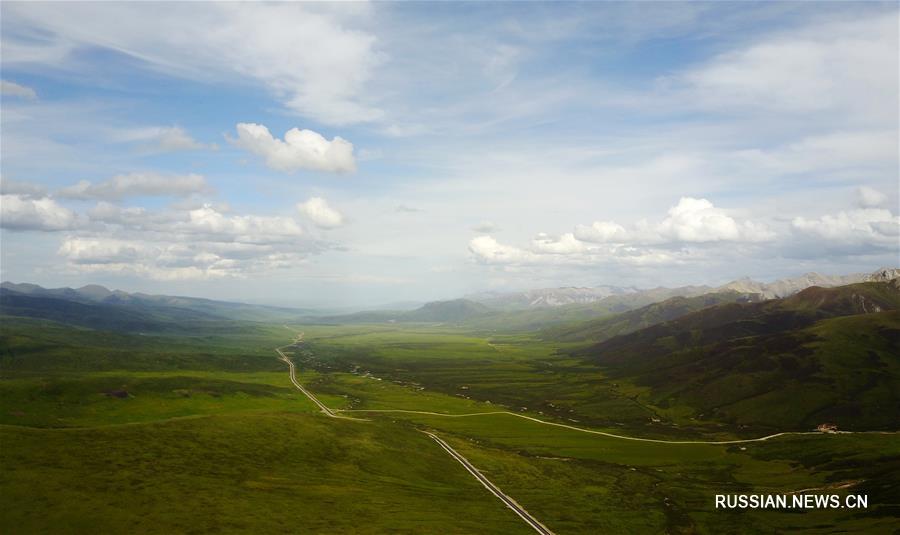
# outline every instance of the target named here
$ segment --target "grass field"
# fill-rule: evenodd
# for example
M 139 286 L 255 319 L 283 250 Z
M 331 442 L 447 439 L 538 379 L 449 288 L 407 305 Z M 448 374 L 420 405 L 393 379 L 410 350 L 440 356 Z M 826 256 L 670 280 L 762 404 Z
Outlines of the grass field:
M 482 533 L 529 533 L 529 528 L 420 431 L 434 430 L 474 463 L 485 475 L 556 533 L 687 533 L 770 532 L 800 529 L 824 533 L 840 530 L 892 533 L 900 515 L 900 442 L 896 435 L 824 435 L 785 437 L 770 442 L 735 445 L 677 445 L 628 441 L 549 426 L 502 413 L 456 418 L 407 413 L 345 413 L 365 421 L 326 418 L 294 387 L 272 348 L 289 343 L 295 334 L 283 326 L 249 325 L 233 333 L 199 333 L 195 336 L 144 336 L 102 333 L 45 322 L 17 320 L 2 325 L 0 400 L 0 494 L 5 499 L 0 525 L 2 532 L 137 532 Z M 297 365 L 297 377 L 331 408 L 349 410 L 401 409 L 457 414 L 511 411 L 551 421 L 632 436 L 667 438 L 733 438 L 742 434 L 730 428 L 665 413 L 642 403 L 634 385 L 609 382 L 599 370 L 575 359 L 556 346 L 524 336 L 480 336 L 450 328 L 431 326 L 321 326 L 291 326 L 305 333 L 304 343 L 284 349 Z M 870 496 L 868 510 L 722 512 L 713 509 L 715 493 L 779 492 L 844 486 L 839 492 L 861 492 Z

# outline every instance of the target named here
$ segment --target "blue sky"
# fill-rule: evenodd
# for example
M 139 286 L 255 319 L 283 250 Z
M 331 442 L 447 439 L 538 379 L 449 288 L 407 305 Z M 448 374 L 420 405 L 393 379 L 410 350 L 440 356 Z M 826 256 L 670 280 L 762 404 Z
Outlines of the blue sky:
M 900 264 L 898 169 L 898 13 L 895 3 L 315 3 L 2 3 L 2 279 L 56 286 L 98 283 L 117 288 L 295 305 L 352 306 L 453 297 L 476 291 L 554 286 L 715 284 L 746 275 L 765 280 L 811 271 L 847 273 Z

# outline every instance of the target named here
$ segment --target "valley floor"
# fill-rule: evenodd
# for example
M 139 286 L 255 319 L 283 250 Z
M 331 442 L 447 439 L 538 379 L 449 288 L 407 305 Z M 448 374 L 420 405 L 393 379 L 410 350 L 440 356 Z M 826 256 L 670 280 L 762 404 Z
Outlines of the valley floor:
M 661 409 L 650 404 L 633 385 L 612 383 L 547 343 L 520 337 L 486 336 L 430 327 L 416 328 L 296 326 L 305 338 L 281 349 L 290 367 L 271 350 L 293 335 L 280 326 L 264 327 L 252 335 L 130 339 L 132 351 L 128 357 L 109 351 L 123 340 L 86 342 L 60 326 L 19 324 L 17 338 L 6 337 L 0 386 L 2 531 L 7 532 L 102 532 L 413 533 L 534 533 L 534 529 L 479 482 L 461 463 L 421 430 L 432 433 L 553 533 L 768 533 L 782 531 L 892 533 L 898 526 L 900 495 L 900 438 L 895 434 L 790 434 L 753 442 L 750 431 L 710 422 L 695 422 L 677 408 Z M 784 493 L 815 488 L 868 495 L 868 510 L 751 511 L 715 510 L 716 493 Z M 69 365 L 41 369 L 41 359 L 64 359 Z

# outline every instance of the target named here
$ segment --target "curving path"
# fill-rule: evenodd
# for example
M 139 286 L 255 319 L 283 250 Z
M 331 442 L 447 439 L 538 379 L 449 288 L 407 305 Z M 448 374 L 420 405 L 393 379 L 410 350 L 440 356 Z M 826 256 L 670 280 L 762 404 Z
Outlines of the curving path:
M 607 432 L 583 428 L 560 423 L 547 421 L 526 415 L 508 411 L 496 411 L 462 414 L 451 414 L 421 411 L 394 409 L 356 409 L 352 410 L 338 409 L 337 412 L 363 412 L 386 413 L 406 413 L 455 418 L 503 414 L 529 420 L 540 424 L 564 428 L 576 431 L 624 440 L 669 444 L 690 444 L 721 445 L 760 442 L 783 436 L 794 435 L 819 435 L 823 433 L 817 431 L 799 432 L 781 432 L 757 438 L 716 441 L 688 440 L 677 440 L 655 439 L 620 435 Z
M 788 435 L 818 435 L 822 433 L 816 431 L 800 432 L 781 432 L 757 438 L 719 441 L 654 439 L 629 436 L 578 427 L 560 423 L 547 421 L 523 414 L 506 411 L 496 411 L 461 414 L 451 414 L 423 411 L 396 409 L 330 409 L 299 383 L 295 375 L 295 366 L 291 359 L 284 354 L 282 349 L 290 346 L 283 346 L 275 349 L 280 359 L 288 365 L 291 383 L 311 400 L 327 417 L 359 421 L 365 420 L 341 415 L 337 413 L 404 413 L 453 418 L 473 417 L 491 415 L 508 415 L 532 421 L 539 424 L 546 425 L 623 440 L 677 445 L 686 444 L 724 445 L 761 442 Z M 532 516 L 522 507 L 492 483 L 465 458 L 434 433 L 423 431 L 456 460 L 487 489 L 539 533 L 546 535 L 554 535 L 551 531 Z M 293 331 L 297 334 L 294 344 L 301 342 L 303 338 L 303 332 Z M 879 434 L 897 434 L 888 432 L 871 432 Z M 294 331 L 286 325 L 287 329 Z

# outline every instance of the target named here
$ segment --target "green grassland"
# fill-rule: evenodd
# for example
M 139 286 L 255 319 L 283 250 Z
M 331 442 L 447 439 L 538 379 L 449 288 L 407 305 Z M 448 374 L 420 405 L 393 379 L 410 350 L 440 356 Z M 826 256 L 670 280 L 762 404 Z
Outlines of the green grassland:
M 98 428 L 54 430 L 3 427 L 2 470 L 0 491 L 4 504 L 0 518 L 3 532 L 109 533 L 114 532 L 177 533 L 249 532 L 254 533 L 528 533 L 527 528 L 515 515 L 492 499 L 483 488 L 420 432 L 383 423 L 341 421 L 308 414 L 271 412 L 264 414 L 225 414 L 200 418 Z
M 284 349 L 297 365 L 297 376 L 329 407 L 354 410 L 399 409 L 461 414 L 510 410 L 546 420 L 625 435 L 664 438 L 734 438 L 747 432 L 721 423 L 694 421 L 687 415 L 647 403 L 646 387 L 608 378 L 599 366 L 570 354 L 576 346 L 543 341 L 528 335 L 476 334 L 458 327 L 429 325 L 284 326 L 243 323 L 230 330 L 197 331 L 189 335 L 139 335 L 96 331 L 45 321 L 6 318 L 0 328 L 0 494 L 3 498 L 0 532 L 24 532 L 289 533 L 529 533 L 529 529 L 421 431 L 432 430 L 450 442 L 492 480 L 556 533 L 685 533 L 772 532 L 799 529 L 825 533 L 842 530 L 889 533 L 898 527 L 900 496 L 900 441 L 895 434 L 795 436 L 741 445 L 667 444 L 629 441 L 545 425 L 502 413 L 456 418 L 407 413 L 344 413 L 358 421 L 328 418 L 294 388 L 272 348 L 290 343 L 298 330 L 304 332 L 304 343 Z M 725 512 L 712 509 L 716 492 L 782 492 L 847 484 L 840 492 L 868 493 L 871 507 L 865 511 Z M 834 343 L 854 345 L 854 339 L 833 338 Z M 849 323 L 843 332 L 857 333 Z

